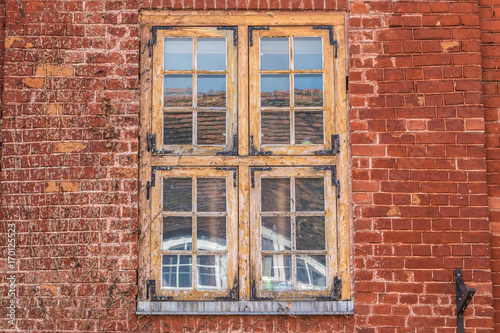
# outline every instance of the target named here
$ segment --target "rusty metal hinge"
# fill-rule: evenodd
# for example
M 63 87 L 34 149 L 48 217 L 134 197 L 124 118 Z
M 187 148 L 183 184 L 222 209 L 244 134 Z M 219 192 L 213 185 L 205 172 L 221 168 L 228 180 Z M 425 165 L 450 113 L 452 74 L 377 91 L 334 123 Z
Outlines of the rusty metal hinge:
M 251 169 L 250 167 L 251 179 L 251 187 L 254 188 L 255 188 L 255 171 L 270 171 L 273 169 L 270 167 L 252 167 Z
M 340 198 L 340 184 L 336 174 L 336 167 L 335 165 L 333 166 L 320 166 L 314 167 L 314 169 L 319 170 L 330 170 L 331 172 L 331 180 L 332 186 L 336 186 L 337 190 L 337 197 Z
M 264 27 L 250 26 L 248 27 L 249 41 L 249 46 L 252 47 L 253 45 L 253 31 L 258 30 L 270 30 L 270 28 L 268 27 Z
M 228 151 L 217 152 L 216 155 L 229 156 L 237 156 L 238 154 L 238 135 L 236 134 L 234 135 L 233 136 L 233 146 L 232 150 Z
M 335 135 L 331 135 L 331 146 L 330 150 L 325 150 L 315 151 L 314 154 L 317 155 L 335 155 L 340 152 L 340 143 L 339 134 L 333 134 Z
M 231 30 L 233 33 L 233 45 L 236 46 L 238 45 L 238 27 L 236 26 L 219 26 L 218 25 L 217 30 Z
M 253 135 L 250 135 L 250 155 L 272 155 L 272 152 L 257 151 L 254 147 L 254 140 Z
M 149 181 L 147 181 L 146 186 L 147 191 L 146 192 L 147 200 L 151 199 L 150 198 L 150 188 L 155 186 L 156 180 L 156 173 L 155 175 L 156 170 L 160 170 L 167 171 L 172 169 L 172 167 L 168 166 L 152 166 L 151 169 L 151 180 Z
M 147 283 L 147 293 L 146 297 L 152 301 L 164 301 L 173 300 L 173 297 L 171 296 L 157 296 L 156 293 L 156 281 L 154 280 L 148 280 Z
M 232 171 L 233 173 L 233 186 L 236 187 L 238 186 L 237 182 L 238 172 L 238 168 L 236 167 L 216 167 L 216 170 Z
M 158 150 L 156 147 L 156 134 L 152 134 L 148 133 L 147 136 L 147 150 L 153 154 L 155 155 L 162 154 L 172 154 L 172 151 L 166 150 Z

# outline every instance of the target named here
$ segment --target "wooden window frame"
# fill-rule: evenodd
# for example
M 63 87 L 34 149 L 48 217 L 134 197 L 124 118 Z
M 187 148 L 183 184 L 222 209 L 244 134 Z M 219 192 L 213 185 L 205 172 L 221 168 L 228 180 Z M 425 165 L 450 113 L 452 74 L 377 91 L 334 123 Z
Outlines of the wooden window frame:
M 350 248 L 352 236 L 350 232 L 349 170 L 348 127 L 345 78 L 346 74 L 345 13 L 323 11 L 292 14 L 231 11 L 220 12 L 174 11 L 159 11 L 147 10 L 140 13 L 141 26 L 140 77 L 141 86 L 140 105 L 140 157 L 139 180 L 140 187 L 139 206 L 139 298 L 137 314 L 258 314 L 353 314 Z M 339 189 L 337 212 L 337 231 L 340 236 L 337 241 L 337 278 L 342 282 L 340 299 L 320 301 L 310 298 L 288 302 L 284 310 L 279 300 L 255 302 L 259 298 L 252 285 L 253 279 L 252 270 L 254 229 L 251 225 L 251 202 L 250 198 L 251 178 L 251 168 L 272 167 L 322 167 L 335 166 Z M 238 200 L 237 257 L 237 301 L 205 301 L 202 308 L 197 300 L 178 302 L 161 302 L 152 300 L 148 283 L 155 264 L 152 260 L 151 250 L 154 237 L 152 233 L 153 219 L 152 201 L 156 200 L 159 181 L 152 188 L 151 181 L 154 173 L 168 166 L 174 169 L 207 167 L 232 168 L 237 172 Z M 260 27 L 265 26 L 331 26 L 333 35 L 337 43 L 337 58 L 332 59 L 334 65 L 333 78 L 335 83 L 333 112 L 335 119 L 334 130 L 339 136 L 340 151 L 333 155 L 312 155 L 308 152 L 292 155 L 251 155 L 250 139 L 251 131 L 250 125 L 249 38 L 249 27 Z M 238 155 L 208 155 L 204 152 L 197 156 L 187 155 L 181 151 L 171 155 L 151 152 L 151 135 L 153 127 L 153 96 L 158 88 L 152 84 L 154 75 L 153 58 L 148 54 L 158 45 L 151 45 L 152 27 L 237 27 L 237 113 Z M 330 145 L 329 138 L 325 137 L 326 146 Z M 232 303 L 230 309 L 224 303 Z

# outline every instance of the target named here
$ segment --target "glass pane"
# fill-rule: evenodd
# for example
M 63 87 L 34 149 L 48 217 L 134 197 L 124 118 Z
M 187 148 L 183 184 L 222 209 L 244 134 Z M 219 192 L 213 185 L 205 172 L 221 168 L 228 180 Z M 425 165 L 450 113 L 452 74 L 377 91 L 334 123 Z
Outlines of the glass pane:
M 290 106 L 290 91 L 289 74 L 261 74 L 261 107 L 283 107 Z
M 296 178 L 295 183 L 296 207 L 296 211 L 324 211 L 324 178 Z
M 280 112 L 265 112 L 264 110 L 261 114 L 261 143 L 265 145 L 266 144 L 290 144 L 290 111 Z
M 262 219 L 261 235 L 262 235 L 262 250 L 291 250 L 291 224 L 289 216 L 264 216 L 260 219 Z
M 197 144 L 202 145 L 222 145 L 226 144 L 226 112 L 197 112 Z
M 289 69 L 289 39 L 286 37 L 260 37 L 260 52 L 261 70 L 285 70 Z
M 192 250 L 192 216 L 168 216 L 163 218 L 163 235 L 162 250 Z
M 267 211 L 288 212 L 290 211 L 290 178 L 262 178 L 261 183 L 261 204 L 263 212 Z
M 326 256 L 322 255 L 313 255 L 309 256 L 305 255 L 300 255 L 302 256 L 297 256 L 297 289 L 322 289 L 326 288 Z
M 226 178 L 197 178 L 197 212 L 226 212 Z
M 294 37 L 293 39 L 294 69 L 309 70 L 322 69 L 322 37 Z
M 164 38 L 164 70 L 193 70 L 193 38 Z
M 291 289 L 291 255 L 263 255 L 262 270 L 262 288 L 265 290 L 274 290 Z
M 163 255 L 162 276 L 162 287 L 169 288 L 192 288 L 192 279 L 191 275 L 192 269 L 192 257 L 189 255 Z
M 226 38 L 198 38 L 197 53 L 197 70 L 226 70 Z
M 222 290 L 227 289 L 227 259 L 225 255 L 198 255 L 197 260 L 197 289 L 215 289 Z
M 209 217 L 201 216 L 197 216 L 197 250 L 226 250 L 226 217 L 222 216 L 215 217 L 213 216 Z
M 192 211 L 192 178 L 168 178 L 164 179 L 163 190 L 163 211 Z
M 313 111 L 309 112 L 297 111 L 295 113 L 295 143 L 304 145 L 317 144 L 324 144 L 323 127 L 323 111 Z
M 192 145 L 192 121 L 193 116 L 191 112 L 169 112 L 164 114 L 164 125 L 163 140 L 164 144 L 169 145 Z
M 164 75 L 164 106 L 169 107 L 192 106 L 192 93 L 193 83 L 192 74 L 186 75 Z
M 294 74 L 294 90 L 295 106 L 323 106 L 323 81 L 322 74 Z
M 226 75 L 198 75 L 197 80 L 197 107 L 226 107 Z
M 325 250 L 325 221 L 324 216 L 296 216 L 296 250 Z

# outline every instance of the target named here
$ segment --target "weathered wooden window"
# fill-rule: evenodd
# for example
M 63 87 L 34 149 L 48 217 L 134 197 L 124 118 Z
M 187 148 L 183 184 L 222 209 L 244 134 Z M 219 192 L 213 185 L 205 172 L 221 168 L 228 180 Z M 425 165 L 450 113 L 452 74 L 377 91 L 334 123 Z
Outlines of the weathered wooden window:
M 138 313 L 202 313 L 209 314 L 236 313 L 343 314 L 352 313 L 349 247 L 348 146 L 345 68 L 344 15 L 323 12 L 305 15 L 217 12 L 197 13 L 144 11 L 141 15 L 141 163 L 139 295 Z

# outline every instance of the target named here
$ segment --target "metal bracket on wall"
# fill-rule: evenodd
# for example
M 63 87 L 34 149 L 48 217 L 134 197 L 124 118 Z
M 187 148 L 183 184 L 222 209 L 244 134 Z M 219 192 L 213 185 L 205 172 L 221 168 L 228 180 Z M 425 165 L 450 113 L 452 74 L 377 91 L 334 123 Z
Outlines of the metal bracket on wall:
M 233 135 L 233 149 L 229 151 L 227 151 L 217 152 L 216 155 L 231 156 L 237 156 L 238 154 L 238 138 L 237 134 L 235 135 Z
M 270 28 L 268 27 L 264 27 L 250 26 L 248 27 L 249 41 L 249 46 L 252 47 L 253 45 L 253 31 L 258 30 L 270 30 Z
M 234 26 L 219 26 L 218 25 L 217 30 L 229 30 L 233 31 L 233 45 L 236 46 L 238 45 L 238 27 Z
M 163 150 L 158 150 L 156 147 L 156 134 L 152 134 L 148 133 L 147 136 L 147 150 L 151 152 L 151 153 L 155 155 L 162 154 L 171 154 L 172 152 L 173 151 Z
M 152 32 L 152 38 L 153 39 L 149 40 L 149 57 L 152 57 L 152 49 L 153 45 L 156 45 L 157 41 L 157 31 L 160 30 L 171 30 L 175 27 L 169 26 L 153 26 L 151 30 Z
M 316 300 L 321 301 L 337 301 L 341 299 L 342 297 L 342 280 L 336 277 L 334 279 L 334 284 L 332 292 L 334 294 L 330 297 L 326 297 L 322 296 L 316 297 Z
M 333 166 L 322 166 L 314 167 L 314 169 L 319 170 L 330 170 L 331 172 L 331 180 L 332 186 L 336 186 L 337 190 L 337 197 L 340 198 L 340 185 L 339 181 L 336 176 L 336 167 L 335 165 Z
M 169 296 L 157 296 L 156 293 L 156 281 L 154 280 L 148 280 L 147 283 L 147 291 L 146 289 L 147 294 L 146 297 L 152 301 L 164 301 L 173 300 L 173 297 Z
M 171 168 L 173 167 L 161 166 L 152 166 L 151 169 L 151 181 L 147 181 L 146 188 L 147 186 L 147 200 L 151 199 L 150 198 L 150 188 L 154 186 L 155 186 L 156 178 L 155 171 L 157 170 L 161 170 L 165 171 L 173 169 Z
M 333 35 L 333 26 L 316 26 L 312 28 L 315 30 L 328 30 L 329 32 L 329 43 L 335 47 L 335 58 L 339 57 L 338 56 L 338 44 L 337 40 L 334 40 Z
M 456 287 L 456 291 L 457 313 L 457 333 L 464 333 L 464 324 L 463 315 L 476 291 L 474 288 L 468 289 L 467 288 L 463 280 L 462 273 L 462 269 L 455 269 Z
M 255 171 L 270 171 L 273 169 L 270 167 L 252 167 L 251 169 L 250 167 L 251 179 L 251 187 L 254 188 L 255 188 Z
M 258 151 L 254 148 L 254 140 L 253 135 L 250 135 L 250 155 L 272 155 L 272 152 L 268 152 Z
M 331 135 L 331 149 L 329 150 L 325 150 L 315 151 L 314 154 L 317 155 L 335 155 L 340 152 L 340 141 L 338 133 L 333 135 Z
M 237 167 L 216 167 L 216 170 L 232 171 L 233 173 L 233 186 L 236 187 L 237 187 L 237 183 L 238 169 Z

